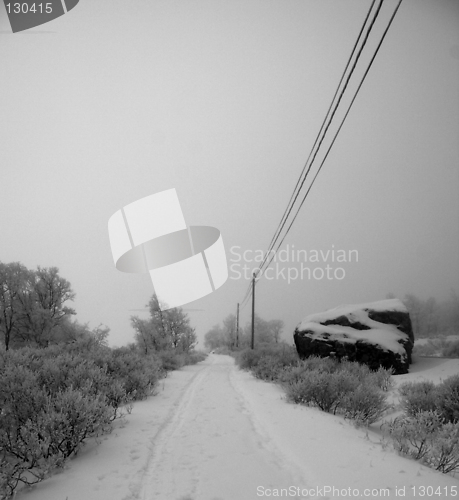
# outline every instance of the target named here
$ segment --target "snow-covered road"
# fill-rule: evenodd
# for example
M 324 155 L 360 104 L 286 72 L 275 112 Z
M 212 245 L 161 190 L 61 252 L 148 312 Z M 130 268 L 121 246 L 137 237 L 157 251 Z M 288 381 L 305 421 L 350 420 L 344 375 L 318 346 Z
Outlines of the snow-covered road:
M 428 468 L 415 461 L 398 456 L 391 447 L 382 445 L 378 422 L 368 429 L 358 429 L 340 417 L 325 413 L 317 409 L 286 403 L 281 387 L 255 379 L 250 373 L 239 370 L 230 356 L 210 355 L 204 362 L 171 373 L 159 385 L 157 395 L 135 404 L 131 415 L 127 415 L 124 421 L 115 421 L 113 433 L 102 437 L 100 446 L 91 440 L 69 464 L 68 469 L 52 477 L 28 491 L 20 491 L 16 500 L 249 500 L 280 497 L 330 500 L 338 498 L 422 498 L 435 491 L 436 499 L 459 498 L 459 480 Z M 401 376 L 400 381 L 428 378 L 435 380 L 459 371 L 459 360 L 423 360 L 412 367 L 412 374 Z
M 299 470 L 294 470 L 267 435 L 259 428 L 245 396 L 240 387 L 233 360 L 225 356 L 211 356 L 205 364 L 193 374 L 173 408 L 172 413 L 153 444 L 153 455 L 150 460 L 140 496 L 141 500 L 166 499 L 205 499 L 214 500 L 256 498 L 257 486 L 276 488 L 302 483 Z

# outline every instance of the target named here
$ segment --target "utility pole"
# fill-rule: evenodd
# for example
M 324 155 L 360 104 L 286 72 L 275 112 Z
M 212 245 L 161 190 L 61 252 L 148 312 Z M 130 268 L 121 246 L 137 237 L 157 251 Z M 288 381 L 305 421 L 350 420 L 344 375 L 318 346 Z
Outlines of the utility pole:
M 253 273 L 252 284 L 252 315 L 251 336 L 251 349 L 254 349 L 254 332 L 255 312 L 255 273 Z
M 236 348 L 238 348 L 239 332 L 239 303 L 237 303 L 237 309 L 236 326 Z

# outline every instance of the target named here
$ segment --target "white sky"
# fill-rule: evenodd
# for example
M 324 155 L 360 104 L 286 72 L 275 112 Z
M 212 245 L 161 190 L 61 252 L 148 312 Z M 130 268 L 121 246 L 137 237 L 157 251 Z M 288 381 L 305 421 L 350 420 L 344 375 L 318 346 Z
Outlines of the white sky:
M 11 34 L 3 4 L 0 8 L 0 262 L 20 261 L 28 267 L 57 266 L 78 295 L 73 305 L 79 321 L 110 326 L 112 346 L 133 341 L 129 309 L 143 308 L 153 290 L 148 275 L 133 275 L 117 272 L 112 261 L 107 228 L 108 218 L 121 207 L 144 196 L 175 187 L 188 224 L 215 226 L 221 230 L 229 260 L 231 247 L 266 251 L 323 119 L 370 3 L 366 0 L 301 0 L 82 1 L 67 15 L 23 33 Z M 406 292 L 442 298 L 459 285 L 459 3 L 455 0 L 404 0 L 381 50 L 328 159 L 284 244 L 307 250 L 357 249 L 360 261 L 342 265 L 347 273 L 343 280 L 261 280 L 257 288 L 257 312 L 265 319 L 280 318 L 286 322 L 285 337 L 291 340 L 294 327 L 305 315 L 345 303 L 380 300 L 390 291 L 402 298 Z M 189 313 L 199 337 L 230 313 L 242 299 L 248 282 L 231 279 L 218 291 L 185 307 L 204 309 Z M 387 0 L 377 28 L 379 34 L 396 2 Z M 249 306 L 241 312 L 242 325 L 249 319 Z

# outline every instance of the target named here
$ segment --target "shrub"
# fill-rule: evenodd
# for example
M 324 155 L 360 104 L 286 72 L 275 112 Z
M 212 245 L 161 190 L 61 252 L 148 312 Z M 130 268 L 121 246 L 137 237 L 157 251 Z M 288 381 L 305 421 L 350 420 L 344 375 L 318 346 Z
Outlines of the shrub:
M 38 386 L 34 373 L 23 366 L 8 365 L 2 374 L 0 425 L 0 460 L 2 467 L 0 475 L 0 491 L 5 495 L 11 495 L 19 482 L 30 484 L 40 481 L 55 468 L 62 465 L 67 457 L 76 452 L 87 437 L 107 431 L 114 411 L 106 404 L 103 394 L 95 397 L 92 393 L 92 388 L 89 380 L 78 390 L 71 387 L 54 393 L 47 392 L 45 387 Z
M 456 423 L 459 422 L 459 375 L 453 375 L 442 382 L 437 388 L 436 406 L 442 417 L 448 422 Z
M 413 415 L 398 417 L 382 426 L 387 429 L 394 442 L 394 446 L 398 451 L 415 459 L 422 459 L 426 455 L 437 432 L 440 428 L 442 424 L 442 420 L 439 414 L 434 411 L 421 411 Z
M 185 365 L 191 365 L 196 364 L 206 359 L 207 355 L 207 354 L 201 351 L 193 351 L 185 353 L 184 354 L 184 361 Z
M 295 347 L 293 346 L 289 346 L 283 343 L 279 344 L 275 344 L 276 347 L 271 351 L 270 355 L 277 360 L 277 364 L 283 367 L 287 366 L 291 366 L 297 364 L 299 360 L 299 357 Z
M 94 397 L 88 383 L 88 390 L 82 387 L 78 390 L 71 388 L 58 392 L 54 397 L 49 399 L 46 411 L 41 414 L 36 423 L 41 435 L 49 438 L 48 454 L 58 454 L 65 458 L 78 451 L 85 439 L 90 436 L 102 434 L 110 429 L 109 425 L 112 417 L 112 411 L 107 405 L 102 395 Z
M 308 370 L 308 367 L 301 361 L 294 365 L 284 367 L 279 371 L 278 376 L 278 381 L 284 386 L 301 381 L 303 373 Z
M 445 357 L 455 358 L 459 358 L 459 339 L 458 341 L 450 342 L 447 346 L 443 348 L 442 355 Z
M 285 386 L 287 397 L 292 402 L 317 406 L 323 411 L 336 413 L 337 410 L 342 403 L 345 396 L 352 392 L 358 387 L 359 383 L 358 379 L 352 373 L 340 372 L 328 373 L 324 371 L 312 370 L 306 370 L 299 381 L 289 383 Z
M 261 350 L 257 350 L 248 348 L 237 353 L 236 358 L 236 362 L 241 369 L 247 369 L 249 370 L 256 366 L 263 355 L 263 353 Z
M 392 376 L 394 372 L 394 368 L 389 368 L 387 369 L 383 367 L 379 367 L 378 370 L 370 373 L 370 377 L 376 386 L 383 391 L 387 392 L 394 387 L 394 380 Z
M 331 373 L 338 369 L 338 362 L 330 358 L 323 358 L 312 356 L 303 360 L 299 360 L 294 364 L 285 367 L 279 372 L 278 379 L 281 384 L 284 385 L 299 381 L 302 379 L 304 373 L 310 371 L 317 371 Z
M 341 410 L 346 418 L 352 419 L 359 425 L 369 425 L 380 419 L 388 408 L 386 401 L 386 396 L 382 393 L 380 389 L 370 383 L 366 384 L 361 384 L 354 390 L 346 394 L 341 404 Z
M 318 358 L 312 357 L 301 361 L 295 366 L 284 368 L 279 375 L 279 379 L 286 392 L 288 400 L 296 403 L 314 405 L 325 411 L 335 413 L 342 413 L 346 418 L 353 419 L 359 425 L 368 425 L 380 419 L 388 407 L 386 403 L 386 398 L 380 387 L 388 384 L 387 380 L 390 376 L 390 371 L 385 370 L 372 373 L 369 368 L 356 362 L 345 361 L 340 363 L 336 360 L 329 358 Z
M 258 378 L 270 381 L 277 381 L 285 369 L 287 369 L 297 364 L 299 360 L 296 352 L 290 346 L 280 345 L 275 347 L 265 347 L 259 351 L 260 357 L 253 359 L 257 361 L 251 368 L 254 375 Z
M 184 359 L 183 355 L 181 355 L 171 350 L 167 350 L 165 351 L 159 351 L 158 356 L 162 364 L 162 368 L 167 371 L 171 371 L 176 370 L 184 366 Z
M 426 455 L 425 460 L 426 464 L 444 473 L 447 473 L 459 470 L 459 423 L 452 423 L 450 422 L 443 425 L 436 433 L 435 437 L 431 442 L 431 448 Z
M 246 369 L 251 370 L 259 363 L 262 358 L 269 357 L 275 365 L 282 367 L 296 364 L 299 360 L 296 350 L 293 346 L 289 346 L 286 344 L 283 343 L 279 344 L 266 344 L 254 349 L 247 348 L 236 353 L 236 362 L 241 369 Z M 262 362 L 266 366 L 267 362 Z
M 421 461 L 427 465 L 444 473 L 459 470 L 459 423 L 445 423 L 440 414 L 435 411 L 422 411 L 412 416 L 399 417 L 384 425 L 394 442 L 394 447 L 401 453 Z
M 367 380 L 373 373 L 368 366 L 368 365 L 353 361 L 350 361 L 346 359 L 340 362 L 337 366 L 337 369 L 353 374 L 359 381 L 363 382 Z
M 392 376 L 394 371 L 393 368 L 386 369 L 386 368 L 380 366 L 376 371 L 370 369 L 368 365 L 353 361 L 343 360 L 336 366 L 340 370 L 344 370 L 353 374 L 363 383 L 369 383 L 384 391 L 388 391 L 394 384 Z
M 420 382 L 406 382 L 399 387 L 399 392 L 401 396 L 401 404 L 408 415 L 412 416 L 422 411 L 434 411 L 436 408 L 436 385 L 429 381 L 422 381 Z
M 49 347 L 42 349 L 28 347 L 0 353 L 0 460 L 2 468 L 0 474 L 0 495 L 11 495 L 19 482 L 30 484 L 41 480 L 55 468 L 61 465 L 71 454 L 76 453 L 87 437 L 110 431 L 110 422 L 118 416 L 118 409 L 122 406 L 149 394 L 161 375 L 162 365 L 158 357 L 146 356 L 127 348 L 112 349 L 92 343 L 92 350 L 87 349 L 90 344 Z
M 277 380 L 281 371 L 283 366 L 278 359 L 271 355 L 261 357 L 256 365 L 252 369 L 254 376 L 263 380 L 272 381 Z
M 151 394 L 161 376 L 162 364 L 159 358 L 153 355 L 144 356 L 137 352 L 125 347 L 112 349 L 111 356 L 107 356 L 107 371 L 110 376 L 116 380 L 120 381 L 125 391 L 128 398 L 137 399 L 143 399 Z
M 0 391 L 0 430 L 11 426 L 18 427 L 34 417 L 45 406 L 46 400 L 46 395 L 37 383 L 34 373 L 24 366 L 17 366 L 9 364 L 4 367 L 1 378 Z

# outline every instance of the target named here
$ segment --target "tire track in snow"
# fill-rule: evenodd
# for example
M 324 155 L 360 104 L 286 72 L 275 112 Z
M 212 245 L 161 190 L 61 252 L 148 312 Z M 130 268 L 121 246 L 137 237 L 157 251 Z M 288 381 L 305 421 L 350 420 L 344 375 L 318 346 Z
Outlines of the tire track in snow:
M 152 454 L 146 466 L 146 471 L 142 479 L 142 483 L 140 495 L 136 497 L 143 500 L 147 500 L 151 498 L 170 498 L 165 496 L 151 496 L 153 490 L 158 490 L 162 495 L 160 485 L 164 489 L 167 485 L 168 480 L 174 485 L 174 477 L 171 470 L 164 469 L 163 463 L 167 462 L 166 458 L 169 453 L 168 444 L 183 427 L 186 421 L 186 414 L 195 394 L 197 388 L 208 375 L 209 366 L 204 366 L 201 370 L 195 373 L 184 388 L 179 398 L 172 406 L 166 418 L 160 427 L 155 437 L 151 442 Z
M 243 384 L 237 374 L 235 369 L 230 373 L 230 382 L 234 390 L 240 399 L 241 404 L 251 423 L 254 431 L 260 438 L 262 445 L 273 457 L 273 459 L 279 467 L 289 470 L 293 478 L 292 485 L 307 487 L 308 481 L 304 476 L 303 472 L 291 458 L 279 448 L 271 437 L 266 427 L 264 426 L 262 417 L 258 415 L 256 410 L 250 401 L 248 394 L 244 391 Z
M 236 368 L 232 359 L 224 356 L 212 356 L 190 380 L 169 413 L 152 442 L 153 450 L 137 496 L 140 500 L 250 500 L 259 498 L 256 487 L 271 488 L 287 488 L 292 485 L 304 485 L 300 473 L 276 447 L 255 415 L 246 397 L 234 377 Z

